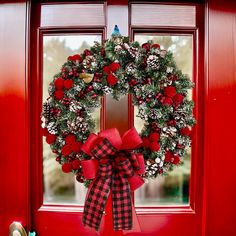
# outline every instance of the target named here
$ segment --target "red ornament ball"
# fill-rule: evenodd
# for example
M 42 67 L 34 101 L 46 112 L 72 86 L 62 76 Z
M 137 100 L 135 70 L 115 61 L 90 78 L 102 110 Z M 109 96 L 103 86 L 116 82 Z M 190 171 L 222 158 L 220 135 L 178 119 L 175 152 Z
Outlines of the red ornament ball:
M 173 98 L 176 94 L 176 88 L 172 86 L 167 86 L 164 90 L 164 94 L 166 97 Z
M 48 128 L 42 128 L 42 135 L 45 136 L 49 135 L 50 134 L 47 129 Z
M 71 145 L 67 144 L 63 146 L 61 150 L 61 152 L 63 156 L 67 156 L 71 154 L 73 151 Z
M 73 151 L 74 152 L 78 153 L 80 151 L 82 144 L 81 142 L 74 142 L 71 147 Z
M 69 163 L 64 163 L 62 166 L 62 170 L 64 173 L 68 173 L 72 171 L 72 165 Z
M 171 162 L 175 165 L 176 165 L 180 163 L 180 158 L 177 154 L 175 155 L 174 156 L 174 160 Z
M 55 90 L 54 97 L 58 100 L 62 100 L 64 97 L 64 92 L 61 90 L 57 90 L 56 92 Z
M 73 160 L 71 164 L 73 169 L 76 170 L 80 169 L 81 164 L 80 166 L 80 160 L 76 159 L 77 160 Z
M 165 97 L 162 103 L 163 105 L 170 106 L 173 104 L 173 100 L 169 97 Z
M 71 144 L 75 142 L 76 142 L 76 136 L 74 134 L 70 134 L 66 136 L 65 141 L 67 144 Z
M 56 89 L 60 90 L 63 89 L 64 83 L 64 79 L 60 77 L 56 79 L 55 78 L 54 84 L 56 88 Z
M 104 66 L 103 69 L 103 73 L 104 71 L 107 75 L 108 74 L 110 73 L 110 69 L 109 66 Z
M 174 103 L 177 105 L 181 104 L 183 102 L 184 96 L 185 95 L 180 94 L 176 94 L 173 98 Z
M 147 137 L 143 137 L 142 139 L 143 143 L 143 147 L 148 148 L 150 143 L 149 138 Z
M 56 135 L 52 134 L 48 134 L 46 137 L 46 142 L 49 144 L 53 144 L 56 140 L 57 139 Z
M 151 132 L 149 136 L 149 140 L 152 142 L 157 141 L 160 139 L 160 134 L 156 132 Z
M 90 56 L 92 54 L 90 50 L 86 49 L 85 49 L 83 53 L 84 56 Z
M 142 48 L 146 50 L 146 52 L 150 51 L 150 49 L 151 45 L 148 43 L 144 43 L 143 45 L 142 43 Z
M 160 149 L 160 144 L 157 142 L 152 142 L 151 141 L 150 146 L 151 151 L 159 151 Z
M 117 84 L 118 80 L 117 77 L 112 74 L 108 74 L 107 79 L 107 83 L 112 86 L 116 84 Z
M 183 127 L 185 128 L 181 128 L 179 131 L 180 134 L 185 136 L 189 136 L 190 138 L 191 134 L 191 129 L 190 131 L 189 127 Z
M 72 88 L 74 83 L 72 79 L 66 79 L 68 80 L 64 80 L 64 88 L 66 89 L 68 89 Z
M 111 72 L 115 72 L 116 71 L 120 68 L 120 64 L 116 62 L 112 62 L 114 63 L 111 63 L 109 67 Z

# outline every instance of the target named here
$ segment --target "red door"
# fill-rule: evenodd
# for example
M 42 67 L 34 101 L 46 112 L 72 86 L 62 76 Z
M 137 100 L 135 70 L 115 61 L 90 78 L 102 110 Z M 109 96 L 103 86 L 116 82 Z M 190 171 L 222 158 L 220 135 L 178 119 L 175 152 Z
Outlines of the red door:
M 31 154 L 34 158 L 31 168 L 32 182 L 32 219 L 32 228 L 40 235 L 56 234 L 61 235 L 75 235 L 79 233 L 83 235 L 96 235 L 93 231 L 83 227 L 81 220 L 84 197 L 84 189 L 74 183 L 74 178 L 58 173 L 56 169 L 52 171 L 52 165 L 56 166 L 55 159 L 48 154 L 48 145 L 44 143 L 42 148 L 42 138 L 40 134 L 40 114 L 43 101 L 47 95 L 47 87 L 52 77 L 63 63 L 66 57 L 91 45 L 94 40 L 100 41 L 110 35 L 114 24 L 118 24 L 123 34 L 129 33 L 130 37 L 143 43 L 150 38 L 173 51 L 179 64 L 197 84 L 192 96 L 196 104 L 195 114 L 199 123 L 194 130 L 194 143 L 184 167 L 168 177 L 148 183 L 135 193 L 134 199 L 143 235 L 169 235 L 175 232 L 181 232 L 181 235 L 199 235 L 201 231 L 202 185 L 201 165 L 198 157 L 202 152 L 202 145 L 199 141 L 202 127 L 201 118 L 202 101 L 198 94 L 203 83 L 202 76 L 203 66 L 197 62 L 204 55 L 201 47 L 203 34 L 202 17 L 202 7 L 194 5 L 178 5 L 180 6 L 157 4 L 131 4 L 127 6 L 112 6 L 101 4 L 90 4 L 74 3 L 72 4 L 41 4 L 33 5 L 34 12 L 38 12 L 33 17 L 31 33 L 31 43 L 39 46 L 31 49 L 31 57 L 37 54 L 37 60 L 31 61 L 31 115 L 32 127 L 31 132 L 33 144 Z M 135 110 L 131 105 L 131 97 L 125 97 L 119 102 L 114 101 L 108 96 L 102 100 L 103 105 L 100 113 L 94 114 L 97 120 L 97 130 L 117 127 L 121 133 L 135 125 L 138 130 L 141 126 L 136 118 Z M 122 232 L 116 232 L 112 230 L 110 205 L 104 218 L 104 225 L 101 230 L 101 235 L 122 235 Z M 177 15 L 171 22 L 163 12 Z M 144 17 L 155 14 L 159 15 L 154 21 Z M 83 14 L 82 20 L 75 12 Z M 138 15 L 144 8 L 146 13 Z M 53 178 L 58 178 L 59 185 Z
M 218 98 L 222 99 L 221 86 L 216 79 L 218 75 L 214 69 L 214 53 L 218 52 L 218 59 L 223 52 L 215 51 L 218 45 L 210 42 L 224 42 L 216 38 L 213 21 L 222 22 L 222 18 L 214 11 L 214 7 L 221 8 L 210 1 L 210 10 L 211 28 L 209 40 L 209 54 L 211 61 L 209 73 L 205 78 L 210 80 L 209 89 L 204 82 L 203 64 L 204 60 L 204 26 L 203 6 L 192 4 L 183 5 L 177 4 L 134 4 L 118 6 L 100 3 L 93 4 L 77 3 L 63 3 L 31 4 L 31 9 L 25 3 L 17 4 L 7 4 L 0 10 L 7 28 L 14 26 L 19 38 L 0 38 L 0 43 L 9 43 L 13 51 L 4 49 L 3 74 L 1 84 L 5 88 L 0 90 L 4 98 L 1 106 L 8 115 L 1 120 L 7 126 L 3 128 L 4 138 L 3 156 L 8 158 L 2 158 L 1 175 L 3 186 L 1 212 L 4 212 L 4 219 L 0 214 L 0 221 L 4 223 L 0 229 L 1 235 L 8 235 L 7 227 L 13 221 L 19 221 L 29 230 L 34 230 L 39 235 L 96 235 L 93 231 L 84 228 L 81 222 L 81 218 L 83 207 L 83 189 L 73 182 L 73 178 L 58 175 L 50 177 L 52 173 L 48 167 L 56 165 L 55 159 L 51 165 L 40 132 L 40 115 L 43 97 L 46 87 L 45 83 L 49 74 L 54 72 L 49 70 L 66 59 L 67 54 L 79 49 L 75 45 L 80 45 L 80 49 L 89 46 L 93 39 L 102 40 L 109 36 L 112 30 L 113 24 L 118 24 L 123 34 L 129 34 L 131 38 L 140 41 L 148 39 L 158 40 L 175 53 L 176 57 L 183 58 L 179 52 L 184 52 L 188 61 L 182 62 L 183 70 L 187 70 L 196 84 L 192 95 L 196 105 L 194 112 L 198 122 L 194 130 L 194 140 L 188 165 L 178 173 L 152 183 L 146 184 L 144 188 L 134 195 L 134 199 L 142 233 L 131 233 L 127 235 L 205 235 L 205 228 L 208 235 L 234 235 L 233 193 L 226 189 L 225 195 L 220 192 L 220 197 L 224 199 L 224 205 L 219 205 L 218 189 L 214 186 L 216 173 L 210 170 L 209 162 L 215 160 L 220 161 L 223 153 L 219 146 L 214 147 L 214 139 L 219 143 L 213 125 L 208 132 L 211 142 L 204 140 L 203 131 L 203 120 L 211 124 L 212 117 L 219 130 L 225 130 L 223 124 L 218 124 L 214 114 L 223 104 L 215 102 Z M 116 126 L 122 132 L 135 125 L 139 128 L 139 120 L 134 117 L 135 110 L 131 105 L 131 97 L 126 97 L 120 102 L 115 102 L 107 96 L 103 101 L 103 106 L 98 118 L 98 130 Z M 111 215 L 108 210 L 104 218 L 103 235 L 122 235 L 122 232 L 113 232 L 110 222 Z M 230 86 L 224 88 L 229 96 L 234 84 L 229 72 L 225 71 Z M 204 98 L 208 97 L 207 89 L 211 91 L 210 96 L 211 100 L 205 99 L 214 106 L 203 116 L 210 103 L 204 105 Z M 210 178 L 205 186 L 203 177 L 205 168 Z M 223 210 L 224 216 L 228 224 L 220 216 L 219 212 L 213 209 Z M 225 110 L 230 118 L 234 116 L 233 112 L 228 111 L 225 103 Z M 221 170 L 219 165 L 214 162 L 215 170 L 218 174 Z M 227 53 L 232 45 L 234 41 L 228 40 Z M 232 183 L 233 175 L 229 175 L 228 188 Z M 233 60 L 231 60 L 226 68 L 233 68 Z M 232 153 L 227 150 L 228 160 L 231 160 Z M 57 55 L 57 64 L 53 64 L 54 59 L 53 55 Z M 230 26 L 232 19 L 230 14 L 227 19 Z M 204 167 L 204 155 L 209 160 Z M 63 53 L 56 54 L 62 45 Z M 31 28 L 27 36 L 25 26 Z M 232 7 L 226 10 L 227 12 L 234 11 Z M 222 178 L 219 183 L 223 183 L 226 178 Z M 2 27 L 9 36 L 9 31 Z M 225 25 L 225 33 L 229 33 Z M 53 49 L 56 44 L 58 50 Z M 218 69 L 219 74 L 224 73 Z M 230 134 L 225 131 L 225 136 Z M 216 227 L 213 222 L 218 222 Z M 233 169 L 229 167 L 232 174 Z

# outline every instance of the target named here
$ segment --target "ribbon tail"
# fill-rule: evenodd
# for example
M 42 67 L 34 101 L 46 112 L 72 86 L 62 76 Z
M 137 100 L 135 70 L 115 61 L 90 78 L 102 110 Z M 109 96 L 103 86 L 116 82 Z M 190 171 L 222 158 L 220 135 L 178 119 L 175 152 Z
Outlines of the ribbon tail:
M 128 230 L 132 229 L 132 205 L 131 192 L 128 180 L 117 173 L 114 175 L 112 179 L 112 194 L 113 214 L 113 220 L 114 230 Z
M 131 230 L 123 230 L 123 234 L 125 235 L 129 233 L 140 232 L 141 232 L 141 228 L 140 225 L 135 209 L 133 202 L 132 204 L 132 216 L 133 226 Z
M 82 220 L 84 225 L 93 228 L 97 231 L 99 230 L 103 214 L 107 200 L 110 190 L 111 182 L 111 178 L 103 178 L 99 177 L 94 180 L 88 191 L 87 197 L 86 197 L 83 215 Z

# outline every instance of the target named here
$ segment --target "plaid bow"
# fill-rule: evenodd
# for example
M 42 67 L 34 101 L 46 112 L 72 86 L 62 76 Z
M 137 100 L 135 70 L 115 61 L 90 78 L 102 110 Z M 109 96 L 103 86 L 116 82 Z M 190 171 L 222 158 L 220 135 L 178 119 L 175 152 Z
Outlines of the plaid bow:
M 83 161 L 82 164 L 84 176 L 90 179 L 95 177 L 95 178 L 90 186 L 85 203 L 83 217 L 83 224 L 95 229 L 99 231 L 100 224 L 108 197 L 111 191 L 112 196 L 113 216 L 113 222 L 114 230 L 128 230 L 132 229 L 133 222 L 132 221 L 132 191 L 139 187 L 144 183 L 141 177 L 137 175 L 143 173 L 144 169 L 144 164 L 142 154 L 132 154 L 131 150 L 138 147 L 142 142 L 142 141 L 135 129 L 128 130 L 121 140 L 117 130 L 113 129 L 104 131 L 97 136 L 92 135 L 87 141 L 82 148 L 84 152 L 94 157 L 95 159 Z M 97 163 L 97 168 L 95 163 Z

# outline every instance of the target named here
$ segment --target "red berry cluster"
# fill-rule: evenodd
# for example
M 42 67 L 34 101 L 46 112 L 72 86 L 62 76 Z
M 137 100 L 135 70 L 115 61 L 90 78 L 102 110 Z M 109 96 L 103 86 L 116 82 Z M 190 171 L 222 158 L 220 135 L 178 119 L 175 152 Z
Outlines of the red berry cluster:
M 116 62 L 112 62 L 109 66 L 105 66 L 103 67 L 103 71 L 106 75 L 107 83 L 111 86 L 116 85 L 118 81 L 118 79 L 116 75 L 114 74 L 119 68 L 120 70 L 120 64 Z
M 159 141 L 160 137 L 160 133 L 156 132 L 151 132 L 148 137 L 143 137 L 143 145 L 145 148 L 149 148 L 151 151 L 155 152 L 160 150 L 160 146 Z
M 56 89 L 54 93 L 54 97 L 58 100 L 62 100 L 64 97 L 64 92 L 65 88 L 67 90 L 71 88 L 72 88 L 74 83 L 72 79 L 65 79 L 61 77 L 60 77 L 56 79 L 55 78 L 54 84 Z

